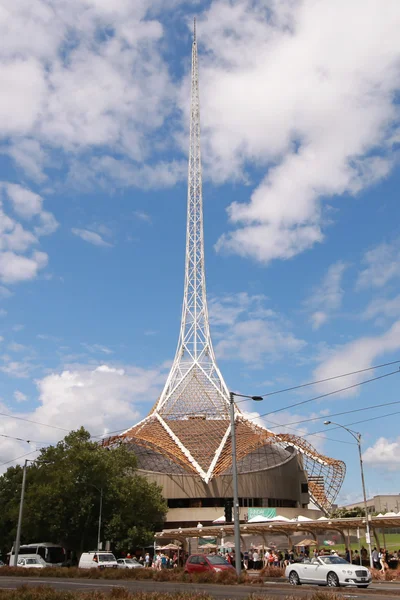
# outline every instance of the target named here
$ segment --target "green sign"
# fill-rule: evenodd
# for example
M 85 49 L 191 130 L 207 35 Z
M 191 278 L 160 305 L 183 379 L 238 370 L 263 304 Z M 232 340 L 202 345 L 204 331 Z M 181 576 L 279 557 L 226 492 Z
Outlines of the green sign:
M 248 520 L 249 520 L 255 517 L 260 516 L 268 518 L 272 518 L 276 516 L 276 508 L 268 508 L 260 507 L 256 508 L 254 507 L 250 507 L 252 508 L 248 508 Z
M 199 537 L 198 540 L 198 545 L 199 547 L 202 546 L 209 544 L 217 544 L 217 538 L 211 537 L 207 537 L 203 538 Z

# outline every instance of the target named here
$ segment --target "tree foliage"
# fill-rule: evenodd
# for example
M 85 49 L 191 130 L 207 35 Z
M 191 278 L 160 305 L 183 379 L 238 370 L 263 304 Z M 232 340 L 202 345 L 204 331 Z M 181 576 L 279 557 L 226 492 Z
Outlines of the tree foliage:
M 345 507 L 339 508 L 332 512 L 330 516 L 333 518 L 352 518 L 361 517 L 365 516 L 365 513 L 364 508 L 360 507 L 361 506 L 357 506 L 353 508 L 347 508 Z
M 167 508 L 160 487 L 136 473 L 136 458 L 125 444 L 109 450 L 90 440 L 90 435 L 85 428 L 70 433 L 56 445 L 41 450 L 39 458 L 27 468 L 26 490 L 22 531 L 22 542 L 49 541 L 60 543 L 79 552 L 96 547 L 101 489 L 103 496 L 101 540 L 111 540 L 112 546 L 118 550 L 151 543 L 155 529 L 161 527 Z M 0 479 L 0 537 L 3 551 L 9 551 L 15 538 L 22 479 L 22 467 L 10 467 Z

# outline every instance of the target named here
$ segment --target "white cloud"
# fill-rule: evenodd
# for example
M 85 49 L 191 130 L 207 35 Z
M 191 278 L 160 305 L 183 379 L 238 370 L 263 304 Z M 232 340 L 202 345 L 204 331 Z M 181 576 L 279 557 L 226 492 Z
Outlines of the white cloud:
M 134 216 L 139 220 L 144 221 L 148 223 L 151 223 L 152 221 L 151 216 L 147 213 L 145 211 L 139 210 L 135 210 L 133 213 Z
M 24 379 L 28 378 L 31 374 L 33 368 L 32 364 L 29 360 L 25 360 L 17 361 L 13 360 L 7 355 L 3 355 L 0 359 L 4 362 L 0 366 L 0 372 L 5 374 L 12 378 Z
M 40 236 L 53 233 L 57 229 L 58 224 L 54 216 L 43 209 L 43 200 L 41 196 L 20 185 L 6 182 L 0 182 L 0 191 L 8 203 L 5 208 L 0 196 L 0 280 L 4 283 L 14 283 L 34 279 L 40 270 L 47 266 L 48 258 L 46 253 L 37 250 L 33 251 L 33 247 L 38 245 Z M 33 230 L 27 230 L 14 216 L 30 223 Z
M 259 368 L 267 356 L 275 359 L 285 354 L 298 351 L 306 345 L 305 341 L 297 338 L 288 330 L 290 326 L 283 318 L 265 306 L 266 298 L 261 295 L 250 296 L 246 293 L 239 293 L 231 296 L 227 295 L 217 298 L 212 298 L 210 304 L 210 318 L 214 325 L 214 336 L 218 340 L 215 348 L 217 356 L 222 359 L 240 360 Z
M 142 416 L 141 410 L 146 413 L 159 393 L 166 374 L 158 369 L 144 369 L 137 367 L 116 367 L 109 365 L 101 365 L 97 367 L 79 366 L 57 373 L 50 374 L 36 382 L 39 394 L 38 405 L 34 410 L 14 413 L 21 417 L 68 430 L 84 426 L 94 435 L 103 435 L 109 431 L 120 430 L 130 427 Z M 3 418 L 0 425 L 0 433 L 31 440 L 54 443 L 63 437 L 66 432 L 40 425 Z M 0 452 L 3 463 L 31 450 L 28 445 L 17 441 L 0 439 Z M 1 411 L 11 413 L 6 407 L 1 406 Z
M 100 234 L 96 232 L 85 229 L 73 228 L 72 233 L 87 242 L 97 246 L 110 247 L 112 246 L 112 244 L 104 240 Z
M 362 289 L 371 287 L 380 288 L 384 286 L 392 279 L 400 277 L 400 240 L 396 240 L 391 243 L 383 243 L 366 252 L 363 261 L 366 266 L 359 274 L 356 285 L 357 289 Z
M 328 321 L 334 311 L 341 307 L 344 291 L 341 285 L 344 272 L 347 267 L 347 265 L 340 261 L 330 266 L 320 285 L 315 288 L 311 296 L 306 302 L 306 306 L 313 311 L 310 317 L 313 329 L 317 329 L 322 325 Z
M 236 229 L 220 238 L 216 249 L 252 257 L 264 263 L 277 258 L 287 259 L 323 240 L 326 221 L 322 199 L 348 194 L 354 195 L 387 175 L 392 166 L 391 145 L 399 113 L 394 94 L 400 82 L 398 34 L 400 19 L 397 0 L 389 0 L 382 12 L 379 0 L 345 2 L 284 0 L 267 4 L 263 2 L 215 0 L 199 21 L 200 44 L 206 46 L 207 54 L 201 57 L 201 94 L 205 157 L 209 171 L 216 180 L 246 178 L 247 165 L 254 165 L 264 173 L 248 203 L 233 202 L 228 210 L 231 223 Z
M 52 151 L 57 149 L 57 168 L 63 163 L 73 164 L 75 159 L 81 161 L 82 153 L 97 148 L 96 156 L 109 155 L 116 152 L 124 157 L 124 164 L 131 166 L 132 170 L 152 152 L 149 141 L 150 134 L 162 127 L 166 118 L 173 109 L 174 90 L 162 52 L 161 40 L 164 28 L 155 17 L 163 6 L 158 2 L 114 0 L 112 5 L 96 0 L 61 0 L 50 5 L 46 0 L 38 0 L 33 4 L 28 0 L 19 0 L 0 12 L 0 31 L 3 43 L 0 52 L 0 75 L 3 87 L 0 103 L 0 128 L 8 148 L 3 148 L 29 175 L 38 181 L 43 181 L 46 176 L 44 170 L 50 164 Z
M 379 316 L 388 317 L 398 317 L 400 314 L 400 294 L 395 297 L 390 299 L 384 298 L 377 298 L 371 301 L 365 310 L 363 314 L 363 318 L 367 319 L 371 319 Z
M 336 348 L 331 351 L 327 359 L 314 370 L 314 379 L 318 380 L 331 377 L 352 371 L 364 369 L 373 366 L 380 357 L 400 349 L 400 320 L 398 320 L 386 331 L 383 334 L 375 336 L 366 336 Z M 336 380 L 318 385 L 318 389 L 323 393 L 332 391 L 342 387 L 358 384 L 361 381 L 373 377 L 374 373 L 371 371 L 368 373 L 362 373 L 357 375 L 353 375 L 341 380 L 340 386 Z M 349 396 L 358 393 L 358 388 L 352 389 L 339 395 L 342 396 Z
M 0 317 L 4 317 L 8 314 L 6 310 L 4 309 L 0 309 Z
M 400 437 L 392 441 L 384 437 L 380 437 L 375 443 L 375 444 L 366 450 L 363 455 L 365 463 L 371 466 L 390 471 L 400 470 Z
M 255 295 L 251 296 L 246 292 L 240 292 L 232 295 L 227 294 L 220 297 L 211 297 L 209 301 L 209 311 L 211 324 L 216 326 L 223 325 L 233 325 L 241 315 L 246 314 L 251 317 L 258 317 L 263 316 L 274 317 L 275 313 L 270 309 L 265 309 L 264 304 L 268 299 L 263 295 Z
M 22 392 L 18 390 L 16 390 L 13 395 L 15 400 L 19 403 L 27 401 L 28 399 L 27 395 Z
M 30 219 L 41 212 L 42 210 L 43 199 L 37 194 L 17 184 L 7 184 L 6 188 L 9 197 L 12 201 L 15 212 L 20 216 L 26 219 Z
M 0 253 L 0 280 L 6 283 L 14 283 L 26 280 L 34 279 L 37 275 L 40 269 L 45 268 L 48 258 L 46 253 L 36 251 L 29 257 L 21 256 L 11 252 L 6 252 Z
M 108 355 L 113 354 L 113 350 L 112 350 L 105 346 L 100 344 L 92 344 L 82 343 L 81 345 L 87 350 L 90 352 L 95 353 L 99 353 L 106 354 Z

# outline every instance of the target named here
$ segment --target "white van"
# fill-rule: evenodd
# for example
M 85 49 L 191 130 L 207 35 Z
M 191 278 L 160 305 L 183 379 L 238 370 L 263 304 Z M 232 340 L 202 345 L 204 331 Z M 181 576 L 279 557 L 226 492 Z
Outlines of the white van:
M 79 568 L 83 568 L 87 569 L 94 568 L 117 568 L 118 564 L 116 558 L 111 552 L 107 551 L 91 551 L 82 553 L 79 562 Z

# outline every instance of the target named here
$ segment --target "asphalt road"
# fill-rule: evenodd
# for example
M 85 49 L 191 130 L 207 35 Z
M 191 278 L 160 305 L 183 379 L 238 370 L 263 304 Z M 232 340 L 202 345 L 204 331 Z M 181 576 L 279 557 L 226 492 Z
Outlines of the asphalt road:
M 205 584 L 197 584 L 170 582 L 140 581 L 118 580 L 100 580 L 47 578 L 9 577 L 0 577 L 0 589 L 16 589 L 22 585 L 37 586 L 48 586 L 60 590 L 98 591 L 109 592 L 115 587 L 124 588 L 132 592 L 138 591 L 145 592 L 198 592 L 207 593 L 217 599 L 238 599 L 245 598 L 252 594 L 261 594 L 271 597 L 279 597 L 293 595 L 304 597 L 320 589 L 316 586 L 301 586 L 294 588 L 286 583 L 267 583 L 263 585 L 243 586 L 236 586 Z M 360 599 L 383 600 L 395 599 L 400 600 L 400 585 L 385 583 L 374 583 L 368 589 L 348 588 L 341 588 L 340 592 L 344 597 Z

